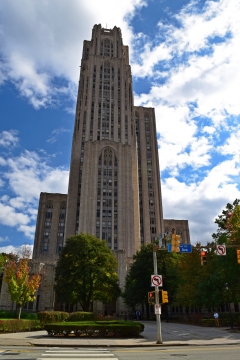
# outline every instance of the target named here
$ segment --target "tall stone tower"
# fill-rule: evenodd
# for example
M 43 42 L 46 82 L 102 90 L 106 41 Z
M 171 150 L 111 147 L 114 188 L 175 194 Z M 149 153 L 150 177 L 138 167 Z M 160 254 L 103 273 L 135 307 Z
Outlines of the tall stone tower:
M 128 47 L 123 45 L 120 28 L 115 27 L 111 30 L 102 28 L 100 24 L 93 27 L 91 41 L 84 41 L 80 75 L 72 149 L 66 218 L 65 238 L 80 232 L 89 233 L 106 240 L 108 246 L 114 251 L 124 250 L 127 257 L 131 257 L 140 247 L 141 243 L 149 242 L 162 231 L 162 214 L 158 157 L 156 143 L 156 134 L 154 110 L 141 108 L 134 109 L 133 102 L 131 69 L 129 64 Z
M 103 240 L 104 239 L 112 250 L 118 262 L 119 286 L 124 288 L 126 274 L 133 256 L 142 244 L 150 243 L 165 231 L 163 217 L 155 113 L 153 108 L 134 107 L 133 102 L 131 69 L 129 64 L 128 47 L 123 45 L 120 28 L 106 29 L 97 24 L 93 28 L 91 41 L 84 41 L 72 145 L 68 194 L 48 193 L 41 193 L 40 197 L 33 255 L 33 266 L 44 265 L 44 279 L 37 293 L 37 300 L 31 305 L 33 310 L 49 310 L 53 308 L 60 310 L 55 302 L 53 287 L 56 262 L 67 238 L 81 232 L 92 234 Z M 103 311 L 124 313 L 126 309 L 123 299 L 119 298 L 115 304 L 104 304 L 94 303 L 94 311 L 101 314 Z M 167 232 L 169 227 L 175 224 L 180 233 L 188 233 L 183 231 L 184 224 L 170 219 L 165 227 Z M 14 305 L 8 300 L 9 294 L 5 288 L 4 295 L 0 301 L 0 308 L 4 307 L 5 301 L 11 309 Z

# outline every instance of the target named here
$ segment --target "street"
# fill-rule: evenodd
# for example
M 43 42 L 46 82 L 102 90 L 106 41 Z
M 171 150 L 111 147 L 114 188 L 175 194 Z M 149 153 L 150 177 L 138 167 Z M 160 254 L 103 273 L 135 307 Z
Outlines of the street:
M 184 346 L 139 348 L 113 348 L 109 349 L 105 348 L 46 348 L 40 347 L 36 348 L 28 347 L 0 347 L 0 356 L 2 360 L 10 359 L 29 360 L 60 360 L 58 359 L 70 360 L 79 359 L 84 360 L 88 359 L 97 360 L 143 360 L 151 358 L 151 360 L 155 360 L 159 359 L 164 360 L 176 358 L 177 359 L 184 357 L 193 360 L 217 360 L 221 359 L 234 360 L 239 359 L 240 345 L 223 345 L 221 346 Z

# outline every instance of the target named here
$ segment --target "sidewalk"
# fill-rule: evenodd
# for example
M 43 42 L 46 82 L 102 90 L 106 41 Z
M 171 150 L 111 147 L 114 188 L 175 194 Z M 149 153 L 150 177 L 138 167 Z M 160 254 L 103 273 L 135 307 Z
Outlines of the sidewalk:
M 141 338 L 131 339 L 115 339 L 107 338 L 103 339 L 91 338 L 61 338 L 49 337 L 45 331 L 41 331 L 9 334 L 0 334 L 0 346 L 33 346 L 56 347 L 139 347 L 162 346 L 176 346 L 193 345 L 197 346 L 216 345 L 233 345 L 240 344 L 240 333 L 230 331 L 230 329 L 222 328 L 209 328 L 183 324 L 166 323 L 162 323 L 161 329 L 163 344 L 156 344 L 157 338 L 157 333 L 156 322 L 144 321 L 145 329 Z

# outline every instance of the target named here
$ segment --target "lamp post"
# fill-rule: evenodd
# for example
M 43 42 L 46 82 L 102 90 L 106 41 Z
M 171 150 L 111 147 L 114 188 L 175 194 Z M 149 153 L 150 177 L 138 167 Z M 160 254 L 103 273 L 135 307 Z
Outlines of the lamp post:
M 229 287 L 227 282 L 225 285 L 225 287 L 227 294 L 227 299 L 229 310 L 230 318 L 230 322 L 231 330 L 233 330 L 233 322 L 231 309 L 229 295 Z

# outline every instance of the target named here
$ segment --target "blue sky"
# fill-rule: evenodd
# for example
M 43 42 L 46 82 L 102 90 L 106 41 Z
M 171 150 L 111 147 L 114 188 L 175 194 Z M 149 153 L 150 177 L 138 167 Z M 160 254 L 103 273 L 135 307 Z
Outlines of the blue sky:
M 164 218 L 189 219 L 192 243 L 211 241 L 211 235 L 216 229 L 214 220 L 227 203 L 240 197 L 240 103 L 239 98 L 240 64 L 240 2 L 233 0 L 205 1 L 169 0 L 51 0 L 43 1 L 21 0 L 0 0 L 1 23 L 0 28 L 0 251 L 14 251 L 23 244 L 33 244 L 38 203 L 40 192 L 67 192 L 72 133 L 83 40 L 90 40 L 93 25 L 99 23 L 112 29 L 115 25 L 121 28 L 124 44 L 129 45 L 134 89 L 135 105 L 155 107 L 158 136 Z

